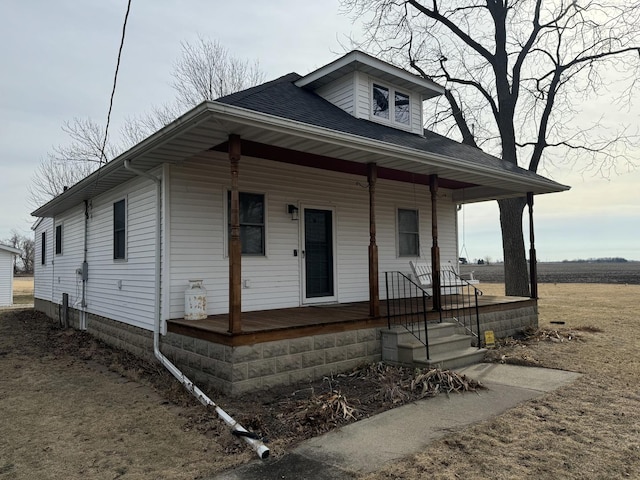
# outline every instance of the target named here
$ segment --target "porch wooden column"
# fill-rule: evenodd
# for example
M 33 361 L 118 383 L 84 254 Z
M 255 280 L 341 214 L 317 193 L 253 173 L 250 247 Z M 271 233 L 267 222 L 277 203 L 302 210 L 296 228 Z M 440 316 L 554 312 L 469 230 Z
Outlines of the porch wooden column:
M 374 162 L 367 165 L 367 171 L 369 192 L 370 220 L 370 242 L 368 250 L 369 262 L 369 297 L 370 317 L 378 317 L 380 314 L 379 299 L 379 282 L 378 259 L 378 249 L 376 241 L 375 195 L 375 187 L 377 179 L 377 166 Z
M 229 332 L 233 333 L 237 333 L 241 332 L 241 247 L 240 232 L 239 209 L 239 192 L 238 185 L 239 163 L 241 155 L 241 144 L 240 137 L 233 134 L 229 136 L 228 149 L 230 163 L 231 177 L 230 219 L 231 229 L 231 237 L 229 247 Z
M 530 282 L 531 298 L 538 299 L 537 267 L 537 262 L 535 244 L 533 210 L 534 199 L 532 192 L 527 192 L 527 200 L 529 215 L 530 248 L 529 252 L 530 260 Z
M 430 180 L 431 205 L 432 235 L 431 261 L 432 269 L 433 299 L 433 309 L 437 311 L 441 310 L 441 289 L 440 266 L 440 254 L 438 242 L 437 202 L 438 182 L 438 175 L 431 175 Z

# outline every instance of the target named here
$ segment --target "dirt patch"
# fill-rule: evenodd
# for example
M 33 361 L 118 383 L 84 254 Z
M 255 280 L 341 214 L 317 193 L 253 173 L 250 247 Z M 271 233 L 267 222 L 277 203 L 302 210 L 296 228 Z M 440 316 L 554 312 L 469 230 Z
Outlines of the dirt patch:
M 0 367 L 11 374 L 0 380 L 0 418 L 13 426 L 0 444 L 0 458 L 8 458 L 0 467 L 0 478 L 32 478 L 43 472 L 59 472 L 67 478 L 117 478 L 121 476 L 144 478 L 195 478 L 202 472 L 213 473 L 255 457 L 243 441 L 231 435 L 212 410 L 201 406 L 158 364 L 145 362 L 126 352 L 104 345 L 87 333 L 63 328 L 41 314 L 30 309 L 4 312 L 0 316 Z M 442 393 L 458 393 L 483 388 L 477 382 L 449 371 L 404 369 L 379 363 L 311 383 L 277 388 L 265 392 L 237 397 L 225 397 L 210 391 L 211 397 L 248 429 L 268 439 L 272 456 L 280 455 L 302 440 L 403 404 Z M 41 457 L 42 451 L 49 460 L 45 463 Z
M 256 457 L 243 442 L 232 436 L 213 414 L 190 397 L 175 380 L 160 367 L 104 345 L 85 333 L 63 329 L 30 309 L 0 314 L 0 422 L 4 429 L 0 439 L 0 479 L 29 478 L 205 478 Z M 426 447 L 422 453 L 363 477 L 368 480 L 439 478 L 631 478 L 640 476 L 640 391 L 637 381 L 640 371 L 637 335 L 637 300 L 640 296 L 640 286 L 590 285 L 541 285 L 541 329 L 501 343 L 490 355 L 493 360 L 572 370 L 584 373 L 584 377 L 570 386 L 521 405 L 482 424 L 454 433 Z M 417 372 L 378 364 L 316 382 L 235 398 L 209 394 L 246 427 L 270 439 L 271 455 L 280 456 L 301 440 L 438 391 L 478 387 L 445 372 Z M 487 294 L 500 293 L 501 285 L 483 285 Z

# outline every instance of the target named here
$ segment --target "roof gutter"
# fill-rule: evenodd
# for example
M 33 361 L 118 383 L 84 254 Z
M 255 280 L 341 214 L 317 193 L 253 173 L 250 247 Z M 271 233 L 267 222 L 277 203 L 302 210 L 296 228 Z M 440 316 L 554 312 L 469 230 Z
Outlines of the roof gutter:
M 213 118 L 282 133 L 312 140 L 331 143 L 349 148 L 355 147 L 361 150 L 376 154 L 382 154 L 427 166 L 432 166 L 464 172 L 471 172 L 491 178 L 496 178 L 496 169 L 462 159 L 409 148 L 309 124 L 214 101 L 206 101 L 194 108 L 76 184 L 30 214 L 34 216 L 44 217 L 72 194 L 80 194 L 79 202 L 90 198 L 89 188 L 97 180 L 123 168 L 125 159 L 137 157 L 160 147 L 172 139 L 181 132 Z M 502 170 L 500 174 L 502 178 L 523 186 L 523 192 L 541 189 L 543 193 L 568 190 L 570 188 L 537 175 L 532 178 L 524 178 L 519 174 Z
M 261 459 L 269 457 L 269 448 L 265 446 L 261 439 L 247 430 L 215 403 L 165 356 L 160 351 L 161 298 L 160 292 L 161 284 L 161 256 L 162 182 L 161 178 L 135 168 L 131 166 L 131 162 L 128 158 L 123 161 L 124 168 L 139 176 L 152 180 L 157 185 L 156 200 L 155 256 L 155 286 L 153 343 L 154 355 L 167 370 L 193 395 L 205 406 L 214 408 L 219 418 L 229 426 L 234 434 L 242 437 L 256 452 Z

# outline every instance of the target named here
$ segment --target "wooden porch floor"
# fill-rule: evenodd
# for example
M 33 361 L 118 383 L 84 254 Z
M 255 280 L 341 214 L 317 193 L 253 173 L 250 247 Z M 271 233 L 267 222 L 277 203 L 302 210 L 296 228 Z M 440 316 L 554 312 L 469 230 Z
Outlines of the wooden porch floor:
M 247 345 L 285 339 L 383 326 L 387 324 L 386 314 L 387 310 L 386 301 L 380 300 L 381 317 L 369 317 L 369 302 L 363 302 L 309 306 L 293 308 L 245 312 L 242 313 L 242 333 L 232 334 L 228 332 L 228 314 L 211 315 L 202 320 L 174 319 L 167 321 L 167 328 L 170 332 L 231 346 Z M 521 307 L 523 303 L 536 301 L 527 297 L 478 296 L 480 309 L 489 311 L 504 310 Z M 432 312 L 428 304 L 428 320 L 436 321 L 440 318 L 438 312 Z M 444 300 L 443 304 L 451 303 Z

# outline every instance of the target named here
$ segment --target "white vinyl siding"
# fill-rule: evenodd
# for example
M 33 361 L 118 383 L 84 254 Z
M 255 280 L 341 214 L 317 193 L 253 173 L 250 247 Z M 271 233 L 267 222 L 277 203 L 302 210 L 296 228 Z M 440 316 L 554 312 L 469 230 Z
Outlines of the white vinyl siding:
M 52 218 L 43 218 L 37 224 L 34 237 L 35 245 L 34 251 L 36 256 L 34 263 L 34 294 L 35 298 L 52 301 L 53 269 L 53 265 L 50 261 L 53 256 L 53 240 L 54 234 Z M 45 264 L 41 263 L 42 241 L 42 233 L 45 233 Z
M 82 266 L 84 242 L 84 204 L 80 204 L 55 218 L 55 225 L 63 225 L 62 233 L 63 239 L 63 254 L 53 256 L 50 270 L 52 281 L 49 301 L 61 304 L 63 292 L 69 294 L 69 305 L 74 308 L 80 308 L 81 290 L 81 278 L 75 271 Z M 55 237 L 51 243 L 55 244 Z
M 419 101 L 412 101 L 411 106 L 411 131 L 416 134 L 423 135 L 424 134 L 423 105 L 423 101 L 420 95 L 416 94 L 413 94 L 413 98 L 419 99 Z
M 11 252 L 0 248 L 0 306 L 4 306 L 11 305 L 13 300 L 13 267 L 15 255 Z
M 156 187 L 155 183 L 145 178 L 138 178 L 93 200 L 88 225 L 88 278 L 86 295 L 88 312 L 107 317 L 146 329 L 153 329 L 155 303 L 155 227 Z M 114 260 L 113 234 L 114 230 L 113 204 L 126 197 L 126 257 L 127 261 Z
M 317 89 L 315 93 L 354 116 L 354 98 L 355 94 L 354 85 L 354 74 L 349 74 Z
M 87 246 L 88 278 L 86 285 L 87 312 L 147 329 L 153 329 L 155 301 L 155 226 L 156 184 L 147 179 L 137 178 L 105 194 L 91 200 L 89 209 Z M 42 266 L 38 260 L 35 266 L 35 296 L 58 304 L 62 303 L 62 293 L 69 293 L 69 304 L 74 308 L 81 309 L 82 279 L 77 270 L 82 268 L 84 253 L 85 208 L 83 203 L 56 217 L 55 224 L 63 224 L 64 255 L 53 255 L 55 232 L 53 219 L 44 219 L 36 228 L 36 252 L 40 251 L 41 232 L 47 231 L 47 262 Z M 127 262 L 113 260 L 113 203 L 124 198 L 127 200 Z
M 242 256 L 242 279 L 249 282 L 242 290 L 242 311 L 295 307 L 302 304 L 301 252 L 304 247 L 301 240 L 302 209 L 299 220 L 292 220 L 286 208 L 290 203 L 301 208 L 329 208 L 334 212 L 336 273 L 335 292 L 339 303 L 368 300 L 369 200 L 365 177 L 243 157 L 240 162 L 239 185 L 242 191 L 264 193 L 266 201 L 265 256 Z M 166 169 L 163 221 L 168 232 L 162 257 L 168 261 L 163 268 L 163 318 L 181 318 L 184 314 L 184 292 L 190 279 L 202 279 L 208 292 L 208 314 L 228 312 L 229 260 L 225 250 L 227 227 L 224 202 L 231 184 L 227 154 L 208 152 Z M 153 326 L 155 270 L 155 227 L 156 185 L 148 179 L 137 178 L 91 201 L 88 220 L 88 280 L 86 284 L 87 312 L 151 330 Z M 71 305 L 79 309 L 83 282 L 76 271 L 82 267 L 84 243 L 84 203 L 55 218 L 42 220 L 36 228 L 36 252 L 43 231 L 47 232 L 47 264 L 36 263 L 35 297 L 60 303 L 64 292 L 69 294 Z M 397 208 L 420 210 L 420 258 L 429 263 L 431 241 L 430 196 L 428 187 L 379 179 L 376 190 L 377 234 L 379 248 L 380 292 L 384 299 L 384 272 L 394 270 L 409 272 L 409 258 L 397 256 Z M 457 213 L 449 191 L 442 188 L 439 192 L 438 226 L 442 263 L 457 265 L 455 225 Z M 113 261 L 113 202 L 127 198 L 127 262 Z M 64 224 L 64 255 L 53 256 L 54 224 Z
M 295 307 L 301 305 L 301 255 L 294 256 L 293 251 L 303 249 L 300 237 L 300 220 L 295 221 L 287 211 L 287 204 L 317 208 L 333 208 L 335 212 L 337 280 L 336 291 L 339 303 L 368 300 L 369 199 L 367 189 L 360 186 L 367 179 L 357 176 L 243 157 L 240 162 L 239 183 L 241 191 L 264 192 L 267 198 L 266 256 L 262 257 L 242 256 L 242 280 L 249 280 L 249 287 L 242 289 L 242 311 Z M 169 318 L 181 318 L 184 314 L 184 292 L 190 279 L 203 279 L 208 293 L 208 314 L 215 314 L 228 312 L 228 286 L 229 264 L 224 248 L 227 229 L 223 204 L 230 181 L 227 155 L 209 152 L 172 168 L 170 199 L 170 263 L 171 292 Z M 397 257 L 396 211 L 398 207 L 420 209 L 421 258 L 429 260 L 431 243 L 430 196 L 428 186 L 415 185 L 416 197 L 407 199 L 407 184 L 379 179 L 377 186 L 377 223 L 380 269 L 380 293 L 384 294 L 384 270 L 409 271 L 409 257 Z M 438 199 L 442 202 L 438 209 L 442 264 L 456 259 L 455 208 L 449 191 L 441 189 Z

